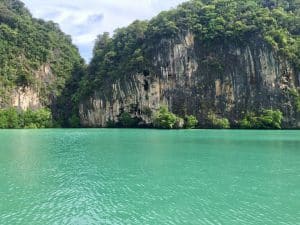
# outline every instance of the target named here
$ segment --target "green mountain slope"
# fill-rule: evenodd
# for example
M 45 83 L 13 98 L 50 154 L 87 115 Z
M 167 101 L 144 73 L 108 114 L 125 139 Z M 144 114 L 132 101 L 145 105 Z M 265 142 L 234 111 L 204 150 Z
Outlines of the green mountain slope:
M 67 83 L 72 77 L 73 70 L 75 65 L 83 65 L 83 62 L 76 47 L 72 44 L 71 37 L 63 33 L 60 29 L 57 24 L 33 18 L 22 2 L 17 0 L 0 0 L 0 108 L 8 108 L 13 107 L 20 111 L 29 109 L 36 110 L 40 108 L 51 108 L 63 91 Z

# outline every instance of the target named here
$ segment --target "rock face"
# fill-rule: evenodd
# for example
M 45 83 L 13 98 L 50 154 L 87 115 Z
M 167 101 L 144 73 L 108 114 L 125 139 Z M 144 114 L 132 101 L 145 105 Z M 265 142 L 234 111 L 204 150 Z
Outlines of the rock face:
M 255 39 L 246 44 L 230 43 L 215 43 L 209 47 L 196 40 L 194 35 L 189 31 L 171 40 L 163 39 L 157 44 L 156 49 L 151 57 L 153 68 L 138 74 L 131 74 L 112 83 L 107 82 L 106 87 L 110 91 L 95 91 L 93 95 L 82 101 L 79 108 L 82 125 L 89 127 L 105 127 L 108 121 L 118 121 L 119 115 L 123 112 L 128 112 L 133 116 L 141 119 L 145 125 L 151 123 L 151 118 L 161 105 L 167 105 L 172 112 L 181 116 L 195 114 L 203 127 L 207 126 L 207 113 L 213 112 L 221 117 L 227 117 L 233 124 L 242 118 L 248 112 L 255 112 L 265 109 L 280 109 L 284 115 L 283 128 L 290 128 L 300 127 L 299 113 L 296 109 L 294 99 L 289 91 L 299 89 L 300 75 L 287 60 L 280 56 L 263 41 Z
M 0 101 L 2 108 L 13 107 L 23 110 L 31 109 L 34 110 L 42 108 L 46 105 L 50 105 L 52 100 L 51 96 L 48 96 L 48 98 L 45 98 L 42 93 L 44 89 L 52 84 L 56 79 L 52 72 L 50 64 L 43 64 L 34 74 L 34 84 L 29 86 L 17 87 L 12 90 L 8 89 L 6 94 L 8 101 L 7 99 L 5 103 L 0 97 Z
M 33 109 L 37 109 L 42 107 L 41 103 L 40 102 L 38 94 L 36 91 L 29 87 L 25 87 L 23 88 L 19 88 L 13 92 L 11 99 L 12 103 L 12 106 L 22 110 Z

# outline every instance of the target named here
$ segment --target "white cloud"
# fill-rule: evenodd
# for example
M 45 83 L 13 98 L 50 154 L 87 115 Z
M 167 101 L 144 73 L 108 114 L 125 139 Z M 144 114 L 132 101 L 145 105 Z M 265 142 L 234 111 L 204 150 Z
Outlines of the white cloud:
M 79 48 L 83 57 L 88 61 L 91 57 L 94 41 L 97 35 L 106 31 L 112 33 L 116 28 L 126 26 L 135 20 L 138 19 L 142 20 L 151 18 L 161 11 L 175 6 L 184 1 L 185 0 L 104 0 L 53 0 L 49 1 L 39 0 L 23 0 L 26 5 L 35 17 L 51 20 L 59 24 L 64 32 L 71 35 L 73 39 L 73 41 Z

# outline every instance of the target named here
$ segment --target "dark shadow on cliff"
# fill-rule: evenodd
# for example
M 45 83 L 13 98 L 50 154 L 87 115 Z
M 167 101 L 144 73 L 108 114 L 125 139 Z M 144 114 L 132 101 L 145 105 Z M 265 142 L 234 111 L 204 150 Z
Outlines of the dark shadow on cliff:
M 80 127 L 79 110 L 78 108 L 79 104 L 79 100 L 78 91 L 80 86 L 80 82 L 83 76 L 85 76 L 87 72 L 86 66 L 83 60 L 80 62 L 75 64 L 71 74 L 71 78 L 67 81 L 64 89 L 59 97 L 55 101 L 52 106 L 52 111 L 54 122 L 56 127 L 71 128 L 76 128 Z

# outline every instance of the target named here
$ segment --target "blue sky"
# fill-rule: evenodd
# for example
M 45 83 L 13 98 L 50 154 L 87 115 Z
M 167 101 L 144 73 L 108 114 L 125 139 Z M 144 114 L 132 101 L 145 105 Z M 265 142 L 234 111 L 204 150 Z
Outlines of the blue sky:
M 35 17 L 51 20 L 60 24 L 60 26 L 64 32 L 71 35 L 74 43 L 78 46 L 82 56 L 88 61 L 91 57 L 94 41 L 97 35 L 106 31 L 112 33 L 116 28 L 126 26 L 136 19 L 149 19 L 159 13 L 160 11 L 169 9 L 185 1 L 183 0 L 51 0 L 47 1 L 43 0 L 23 0 L 23 1 Z

